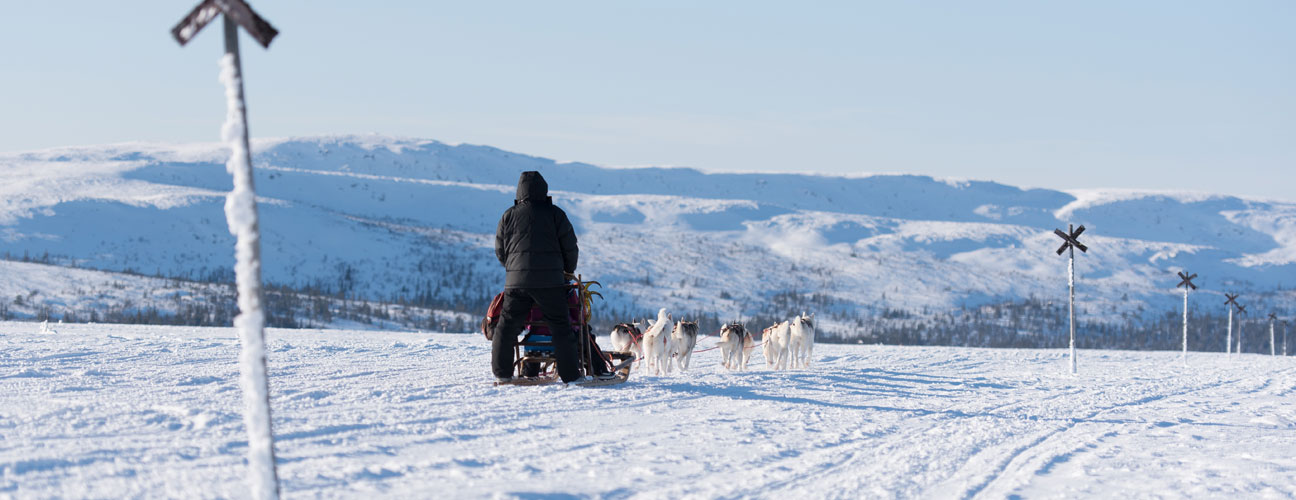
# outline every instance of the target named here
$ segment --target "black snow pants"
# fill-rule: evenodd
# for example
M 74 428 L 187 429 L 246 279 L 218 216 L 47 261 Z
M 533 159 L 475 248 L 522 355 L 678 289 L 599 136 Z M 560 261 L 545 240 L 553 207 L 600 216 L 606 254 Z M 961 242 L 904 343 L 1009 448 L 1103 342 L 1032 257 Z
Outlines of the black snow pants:
M 576 341 L 569 318 L 568 287 L 549 288 L 511 288 L 505 290 L 500 321 L 496 326 L 492 341 L 492 371 L 496 377 L 507 378 L 513 376 L 514 353 L 517 337 L 521 332 L 534 304 L 538 304 L 553 338 L 554 354 L 560 378 L 566 383 L 580 378 L 578 353 Z

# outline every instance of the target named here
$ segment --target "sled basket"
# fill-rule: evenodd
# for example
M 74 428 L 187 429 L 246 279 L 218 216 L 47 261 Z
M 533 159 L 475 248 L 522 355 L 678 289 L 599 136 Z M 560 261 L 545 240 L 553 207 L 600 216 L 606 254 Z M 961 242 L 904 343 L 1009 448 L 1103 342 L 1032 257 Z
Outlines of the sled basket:
M 583 282 L 578 278 L 567 283 L 568 293 L 569 320 L 578 345 L 579 365 L 581 376 L 595 377 L 595 382 L 585 385 L 606 385 L 623 382 L 628 378 L 633 358 L 629 353 L 605 352 L 599 347 L 589 325 L 591 316 L 592 297 L 602 295 L 588 289 L 597 281 Z M 522 338 L 515 344 L 514 385 L 535 385 L 558 382 L 553 338 L 538 305 L 534 304 L 525 321 Z M 483 334 L 490 340 L 502 313 L 503 292 L 493 299 L 482 324 Z

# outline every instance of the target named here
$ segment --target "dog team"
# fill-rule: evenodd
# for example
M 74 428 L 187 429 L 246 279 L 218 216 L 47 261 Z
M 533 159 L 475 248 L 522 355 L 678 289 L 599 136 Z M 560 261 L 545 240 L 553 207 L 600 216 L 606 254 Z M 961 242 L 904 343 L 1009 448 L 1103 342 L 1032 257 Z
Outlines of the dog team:
M 682 372 L 687 370 L 697 344 L 699 331 L 697 322 L 683 321 L 675 322 L 666 309 L 661 308 L 656 320 L 648 320 L 648 327 L 641 332 L 639 321 L 615 325 L 610 334 L 613 350 L 633 353 L 646 364 L 647 370 L 657 375 L 669 374 L 675 366 Z M 778 322 L 762 331 L 760 346 L 768 367 L 777 370 L 792 368 L 809 368 L 811 361 L 815 336 L 814 313 L 807 316 L 804 312 L 788 321 Z M 725 324 L 721 329 L 718 343 L 724 368 L 739 371 L 746 370 L 752 352 L 757 345 L 752 333 L 740 322 Z

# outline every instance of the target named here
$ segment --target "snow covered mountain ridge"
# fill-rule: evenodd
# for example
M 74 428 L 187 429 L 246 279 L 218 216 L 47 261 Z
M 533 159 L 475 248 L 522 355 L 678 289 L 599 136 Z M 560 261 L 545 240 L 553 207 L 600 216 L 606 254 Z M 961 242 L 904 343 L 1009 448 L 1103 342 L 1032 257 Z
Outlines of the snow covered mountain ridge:
M 379 300 L 421 299 L 471 308 L 495 294 L 503 274 L 494 258 L 492 237 L 498 217 L 511 204 L 519 171 L 538 170 L 548 179 L 556 202 L 570 214 L 581 242 L 581 274 L 603 282 L 608 321 L 621 321 L 663 307 L 726 318 L 775 317 L 803 309 L 824 311 L 825 327 L 848 336 L 859 318 L 899 309 L 923 316 L 991 303 L 1065 300 L 1065 259 L 1052 253 L 1060 242 L 1051 232 L 1070 223 L 1085 224 L 1089 253 L 1078 257 L 1077 302 L 1090 320 L 1172 309 L 1178 301 L 1176 270 L 1198 272 L 1203 293 L 1239 290 L 1270 308 L 1283 308 L 1296 260 L 1296 203 L 1197 193 L 1143 191 L 1022 189 L 993 182 L 937 179 L 912 175 L 831 176 L 812 174 L 708 173 L 686 168 L 607 168 L 581 163 L 562 163 L 488 147 L 379 136 L 342 136 L 254 141 L 267 282 Z M 231 182 L 223 167 L 226 152 L 219 144 L 171 145 L 131 143 L 0 154 L 0 251 L 12 258 L 50 254 L 66 265 L 194 279 L 225 279 L 232 264 L 232 242 L 221 209 Z M 1222 301 L 1206 295 L 1201 307 L 1222 314 Z

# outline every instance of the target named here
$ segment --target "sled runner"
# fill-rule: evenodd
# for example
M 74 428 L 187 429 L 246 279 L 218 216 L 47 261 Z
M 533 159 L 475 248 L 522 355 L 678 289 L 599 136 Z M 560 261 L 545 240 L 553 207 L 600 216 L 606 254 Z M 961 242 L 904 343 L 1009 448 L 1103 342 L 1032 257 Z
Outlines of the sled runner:
M 582 282 L 579 277 L 568 283 L 569 322 L 578 341 L 579 367 L 583 379 L 573 384 L 587 387 L 613 385 L 625 382 L 628 378 L 634 358 L 633 354 L 618 352 L 605 352 L 600 349 L 590 327 L 592 297 L 600 294 L 589 289 L 598 282 Z M 522 336 L 515 345 L 514 378 L 507 382 L 496 382 L 495 385 L 543 385 L 561 382 L 557 374 L 552 337 L 538 305 L 533 305 L 525 323 Z M 490 340 L 501 316 L 503 292 L 494 298 L 482 323 L 482 333 Z

